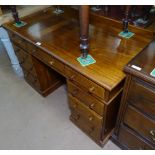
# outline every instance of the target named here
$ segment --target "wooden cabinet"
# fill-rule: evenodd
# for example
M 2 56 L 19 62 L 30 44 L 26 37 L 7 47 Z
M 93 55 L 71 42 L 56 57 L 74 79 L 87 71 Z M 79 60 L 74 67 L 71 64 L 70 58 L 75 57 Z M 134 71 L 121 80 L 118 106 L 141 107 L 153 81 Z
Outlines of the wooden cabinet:
M 124 147 L 127 149 L 155 149 L 155 77 L 154 77 L 150 74 L 151 72 L 155 67 L 155 41 L 153 41 L 153 42 L 131 61 L 125 66 L 125 72 L 127 73 L 127 77 L 126 82 L 124 89 L 121 105 L 117 121 L 117 125 L 115 130 L 115 134 L 113 136 L 113 140 L 119 144 L 119 145 Z
M 61 85 L 63 84 L 63 77 L 53 70 L 52 70 L 47 66 L 43 63 L 41 62 L 32 55 L 29 48 L 27 48 L 28 46 L 28 44 L 30 48 L 30 43 L 29 43 L 21 38 L 22 42 L 21 44 L 20 39 L 20 37 L 15 34 L 13 35 L 12 31 L 10 37 L 12 41 L 14 49 L 24 73 L 24 77 L 27 82 L 36 90 L 41 94 L 44 96 L 46 96 L 57 88 Z M 17 39 L 13 40 L 15 39 L 13 38 L 18 38 L 18 42 Z

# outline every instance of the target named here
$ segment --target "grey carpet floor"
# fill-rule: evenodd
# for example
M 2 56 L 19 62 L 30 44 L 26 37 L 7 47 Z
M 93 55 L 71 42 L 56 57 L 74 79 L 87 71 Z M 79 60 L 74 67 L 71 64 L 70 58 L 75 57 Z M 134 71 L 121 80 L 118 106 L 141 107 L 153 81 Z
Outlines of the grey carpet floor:
M 30 150 L 33 149 L 42 150 L 49 149 L 95 149 L 99 149 L 118 150 L 119 148 L 109 140 L 107 144 L 102 149 L 94 142 L 72 123 L 69 119 L 70 112 L 68 107 L 66 91 L 66 85 L 64 85 L 59 88 L 54 92 L 45 98 L 40 95 L 26 83 L 23 79 L 16 76 L 11 67 L 10 62 L 4 49 L 0 42 L 0 149 L 5 149 L 9 150 L 12 149 L 19 149 L 17 150 L 26 149 Z

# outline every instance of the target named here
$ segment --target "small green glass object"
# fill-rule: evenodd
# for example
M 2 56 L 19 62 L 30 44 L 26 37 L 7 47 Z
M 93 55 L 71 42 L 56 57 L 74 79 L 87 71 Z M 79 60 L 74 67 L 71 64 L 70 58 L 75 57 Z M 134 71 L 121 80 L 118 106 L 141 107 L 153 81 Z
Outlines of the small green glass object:
M 119 33 L 119 36 L 124 38 L 128 39 L 135 35 L 135 33 L 131 32 L 125 32 L 123 31 Z
M 14 23 L 13 25 L 17 27 L 22 27 L 26 25 L 28 23 L 21 21 Z
M 155 70 L 154 68 L 150 74 L 151 76 L 155 77 Z
M 86 58 L 78 57 L 77 60 L 83 67 L 96 63 L 96 61 L 89 53 Z

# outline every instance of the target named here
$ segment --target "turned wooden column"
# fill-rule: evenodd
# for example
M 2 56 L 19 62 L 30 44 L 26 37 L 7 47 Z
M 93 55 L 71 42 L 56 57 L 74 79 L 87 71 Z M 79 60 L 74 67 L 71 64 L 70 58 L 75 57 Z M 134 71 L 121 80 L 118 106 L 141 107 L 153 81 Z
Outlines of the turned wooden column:
M 89 36 L 89 6 L 87 5 L 82 5 L 81 4 L 79 13 L 80 23 L 80 47 L 82 54 L 82 58 L 86 58 L 89 50 L 89 42 L 88 44 Z
M 123 20 L 123 31 L 127 33 L 128 31 L 129 18 L 129 14 L 131 7 L 130 5 L 127 5 L 125 9 L 125 18 Z
M 16 6 L 11 6 L 11 9 L 13 17 L 15 21 L 15 23 L 19 23 L 17 24 L 21 23 L 20 18 L 19 20 L 17 9 L 16 11 Z

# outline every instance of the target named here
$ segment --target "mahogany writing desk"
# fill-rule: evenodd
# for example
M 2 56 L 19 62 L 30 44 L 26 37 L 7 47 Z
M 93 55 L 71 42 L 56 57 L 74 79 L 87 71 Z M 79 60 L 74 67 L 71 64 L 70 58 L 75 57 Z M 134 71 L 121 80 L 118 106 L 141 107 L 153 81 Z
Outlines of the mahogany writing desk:
M 76 59 L 80 56 L 79 39 L 79 32 L 78 11 L 70 8 L 64 8 L 64 13 L 58 15 L 54 13 L 52 8 L 47 9 L 49 10 L 39 12 L 21 19 L 28 24 L 20 28 L 15 27 L 12 22 L 4 25 L 7 30 L 14 45 L 15 50 L 24 72 L 25 80 L 42 95 L 46 96 L 62 84 L 63 78 L 66 77 L 68 92 L 69 106 L 71 110 L 71 114 L 70 119 L 97 143 L 101 145 L 107 141 L 113 132 L 118 110 L 125 77 L 122 68 L 149 43 L 153 38 L 153 34 L 149 31 L 144 30 L 132 27 L 133 26 L 128 27 L 135 33 L 135 36 L 128 40 L 118 37 L 118 33 L 122 30 L 122 24 L 116 21 L 112 20 L 93 14 L 90 15 L 89 34 L 90 38 L 90 53 L 96 61 L 96 63 L 86 67 L 82 67 Z M 38 42 L 42 44 L 38 46 Z

